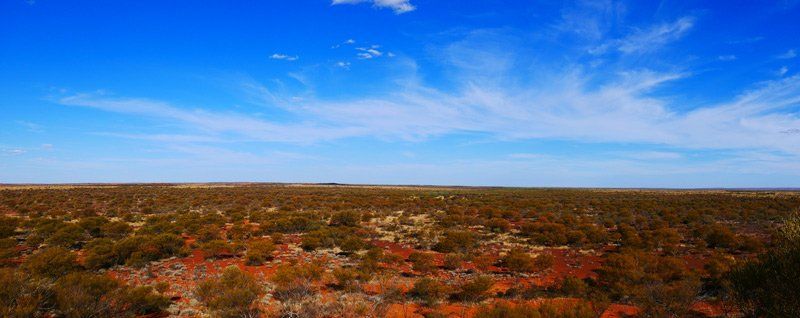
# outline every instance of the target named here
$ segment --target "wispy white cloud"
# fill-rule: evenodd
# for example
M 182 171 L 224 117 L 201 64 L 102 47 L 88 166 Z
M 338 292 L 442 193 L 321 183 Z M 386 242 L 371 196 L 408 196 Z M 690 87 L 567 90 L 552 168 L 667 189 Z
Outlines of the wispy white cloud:
M 418 140 L 445 134 L 475 132 L 487 133 L 503 139 L 526 139 L 551 138 L 577 140 L 588 142 L 647 143 L 691 149 L 760 149 L 800 155 L 800 145 L 793 134 L 782 133 L 800 127 L 800 118 L 789 110 L 800 103 L 800 77 L 795 76 L 765 83 L 725 103 L 705 106 L 683 113 L 671 110 L 668 101 L 649 96 L 649 92 L 663 83 L 681 78 L 681 74 L 663 74 L 645 71 L 617 75 L 617 79 L 599 87 L 593 87 L 587 74 L 575 70 L 555 77 L 548 85 L 521 87 L 475 85 L 466 80 L 462 89 L 453 93 L 447 93 L 409 81 L 387 95 L 340 101 L 310 99 L 286 108 L 304 119 L 302 123 L 283 123 L 241 114 L 182 109 L 163 102 L 133 98 L 112 98 L 101 95 L 75 95 L 59 99 L 61 104 L 88 107 L 109 111 L 150 117 L 184 124 L 186 128 L 212 134 L 230 133 L 254 140 L 288 142 L 311 142 L 361 136 Z
M 340 47 L 343 45 L 351 45 L 356 43 L 356 41 L 355 40 L 351 38 L 352 39 L 348 39 L 340 43 L 333 45 L 331 48 L 335 49 Z
M 655 51 L 667 44 L 681 38 L 694 26 L 695 17 L 687 16 L 670 23 L 665 23 L 657 25 L 644 29 L 637 29 L 629 35 L 623 38 L 609 41 L 590 51 L 595 54 L 601 54 L 611 49 L 615 49 L 625 54 L 644 53 Z
M 42 125 L 26 121 L 19 120 L 15 122 L 21 126 L 25 127 L 28 131 L 33 132 L 38 132 L 36 133 L 42 132 L 44 131 L 44 127 Z
M 717 58 L 721 61 L 733 61 L 737 59 L 737 56 L 735 55 L 721 55 Z
M 27 153 L 27 151 L 23 149 L 15 148 L 11 149 L 2 149 L 2 154 L 10 156 L 16 156 L 21 155 Z
M 509 158 L 516 159 L 536 159 L 551 158 L 552 156 L 550 155 L 538 153 L 515 153 L 508 155 Z
M 741 44 L 750 44 L 754 43 L 759 42 L 765 39 L 763 36 L 754 36 L 756 37 L 752 37 L 739 39 L 727 41 L 728 44 L 738 45 Z
M 791 59 L 796 57 L 797 55 L 796 51 L 793 49 L 791 49 L 777 56 L 777 58 L 782 59 Z
M 371 3 L 374 7 L 379 8 L 387 8 L 393 10 L 395 14 L 401 14 L 416 10 L 416 7 L 408 0 L 332 0 L 332 5 L 350 4 Z
M 623 154 L 625 156 L 633 159 L 644 160 L 670 160 L 681 159 L 685 157 L 680 153 L 675 152 L 659 151 L 644 151 L 642 152 L 638 152 Z
M 371 59 L 377 57 L 383 56 L 383 52 L 382 52 L 377 49 L 381 46 L 375 45 L 373 45 L 369 47 L 359 47 L 355 49 L 358 51 L 357 56 L 361 59 Z
M 79 94 L 60 98 L 57 102 L 64 105 L 88 107 L 106 111 L 147 117 L 156 120 L 164 120 L 183 125 L 185 129 L 202 132 L 206 134 L 217 134 L 232 133 L 240 138 L 244 137 L 255 141 L 273 141 L 302 143 L 341 138 L 359 134 L 356 128 L 341 127 L 336 129 L 311 123 L 302 123 L 282 124 L 260 119 L 255 116 L 229 112 L 214 112 L 203 110 L 189 110 L 177 107 L 166 102 L 140 98 L 116 98 L 101 94 Z M 176 135 L 156 135 L 147 138 L 167 138 L 176 139 Z M 139 138 L 146 138 L 140 134 Z
M 565 4 L 565 8 L 562 10 L 560 19 L 552 26 L 558 33 L 568 33 L 577 35 L 592 40 L 599 40 L 604 38 L 608 30 L 623 19 L 627 10 L 623 2 L 617 1 L 599 0 L 601 1 L 576 1 L 573 5 Z
M 299 58 L 297 55 L 293 56 L 288 55 L 279 53 L 275 53 L 270 56 L 270 59 L 282 60 L 291 61 L 295 61 L 299 59 Z

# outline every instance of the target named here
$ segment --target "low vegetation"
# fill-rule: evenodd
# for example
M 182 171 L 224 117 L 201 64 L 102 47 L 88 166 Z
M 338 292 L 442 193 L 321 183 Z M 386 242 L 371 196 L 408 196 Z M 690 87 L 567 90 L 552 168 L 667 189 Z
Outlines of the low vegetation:
M 253 185 L 160 185 L 0 187 L 0 317 L 151 317 L 161 316 L 268 317 L 595 317 L 616 311 L 641 317 L 687 317 L 707 315 L 758 317 L 800 317 L 800 275 L 800 194 L 793 192 L 739 191 L 655 191 L 401 187 L 294 186 L 257 184 Z

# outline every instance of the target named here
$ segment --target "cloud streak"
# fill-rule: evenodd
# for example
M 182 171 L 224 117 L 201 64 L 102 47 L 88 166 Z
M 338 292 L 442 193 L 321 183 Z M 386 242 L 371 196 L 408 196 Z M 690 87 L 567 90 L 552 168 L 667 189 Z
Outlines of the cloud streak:
M 295 55 L 296 56 L 292 56 L 284 54 L 279 53 L 275 53 L 270 56 L 270 59 L 281 60 L 291 61 L 295 61 L 299 59 L 299 57 Z
M 609 41 L 589 51 L 595 54 L 601 54 L 606 52 L 610 49 L 614 49 L 624 54 L 649 53 L 657 50 L 671 42 L 675 41 L 683 37 L 695 24 L 695 17 L 687 16 L 670 23 L 663 23 L 644 29 L 637 29 L 629 35 L 622 38 Z
M 387 8 L 393 10 L 395 14 L 401 14 L 413 11 L 417 8 L 408 0 L 333 0 L 331 4 L 334 5 L 351 4 L 370 3 L 376 8 Z

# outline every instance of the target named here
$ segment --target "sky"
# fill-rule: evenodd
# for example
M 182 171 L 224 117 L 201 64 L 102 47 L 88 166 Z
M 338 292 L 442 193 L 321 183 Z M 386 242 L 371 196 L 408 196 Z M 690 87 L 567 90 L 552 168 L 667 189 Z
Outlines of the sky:
M 368 0 L 251 1 L 104 1 L 0 0 L 0 183 L 169 182 L 335 182 L 342 183 L 512 186 L 701 188 L 708 187 L 800 187 L 800 1 L 502 1 Z

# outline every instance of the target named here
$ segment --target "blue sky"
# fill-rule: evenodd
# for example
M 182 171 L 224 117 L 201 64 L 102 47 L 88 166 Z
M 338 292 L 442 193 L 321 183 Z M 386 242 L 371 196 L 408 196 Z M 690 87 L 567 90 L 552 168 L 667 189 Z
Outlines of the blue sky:
M 248 181 L 530 186 L 624 187 L 799 187 L 800 180 L 800 1 L 629 1 L 541 1 L 324 0 L 302 1 L 2 1 L 0 10 L 0 183 Z

